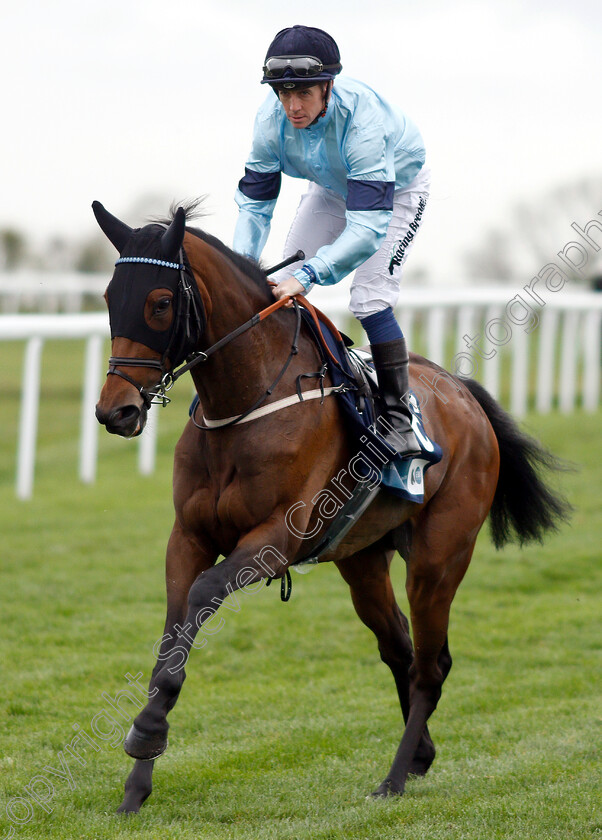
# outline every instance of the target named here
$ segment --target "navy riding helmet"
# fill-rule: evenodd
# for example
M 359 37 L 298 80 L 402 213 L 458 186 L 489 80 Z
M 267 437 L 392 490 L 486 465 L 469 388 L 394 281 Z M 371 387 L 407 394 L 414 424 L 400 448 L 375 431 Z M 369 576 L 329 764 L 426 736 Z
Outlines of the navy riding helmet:
M 264 64 L 262 84 L 269 84 L 276 90 L 280 87 L 291 89 L 304 87 L 323 81 L 332 81 L 342 68 L 338 46 L 332 37 L 319 28 L 296 25 L 279 31 L 268 48 Z

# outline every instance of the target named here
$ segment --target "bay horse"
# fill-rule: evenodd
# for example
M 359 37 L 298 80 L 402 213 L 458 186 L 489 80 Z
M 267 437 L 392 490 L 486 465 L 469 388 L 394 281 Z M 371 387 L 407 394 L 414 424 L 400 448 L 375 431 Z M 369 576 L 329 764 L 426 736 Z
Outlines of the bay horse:
M 321 399 L 279 401 L 296 393 L 296 383 L 320 366 L 320 355 L 308 328 L 298 323 L 296 308 L 275 303 L 264 270 L 204 232 L 186 226 L 187 209 L 180 208 L 163 224 L 153 222 L 134 230 L 94 202 L 93 207 L 99 225 L 121 255 L 106 294 L 111 323 L 112 355 L 95 414 L 109 432 L 128 437 L 141 434 L 151 402 L 165 398 L 165 386 L 184 370 L 190 371 L 200 401 L 175 449 L 173 484 L 175 520 L 166 551 L 167 614 L 160 649 L 150 681 L 147 705 L 137 716 L 123 746 L 136 762 L 127 780 L 120 812 L 137 812 L 151 792 L 154 760 L 167 748 L 168 714 L 178 699 L 185 677 L 184 667 L 198 631 L 229 594 L 267 579 L 280 577 L 317 542 L 324 490 L 334 478 L 343 476 L 355 450 L 342 421 L 338 399 L 325 388 Z M 382 489 L 337 547 L 319 558 L 335 563 L 348 587 L 358 617 L 375 633 L 381 658 L 392 671 L 406 728 L 388 774 L 372 795 L 378 797 L 403 794 L 408 774 L 425 775 L 436 755 L 428 726 L 452 663 L 447 636 L 451 602 L 470 562 L 478 532 L 490 513 L 493 541 L 498 548 L 510 540 L 536 541 L 566 518 L 570 506 L 543 481 L 540 468 L 558 467 L 558 461 L 524 432 L 478 383 L 449 375 L 427 359 L 411 355 L 410 385 L 438 381 L 438 398 L 430 399 L 423 410 L 426 433 L 442 447 L 444 457 L 426 472 L 423 502 L 409 502 Z M 395 550 L 404 558 L 413 639 L 393 592 L 389 569 Z

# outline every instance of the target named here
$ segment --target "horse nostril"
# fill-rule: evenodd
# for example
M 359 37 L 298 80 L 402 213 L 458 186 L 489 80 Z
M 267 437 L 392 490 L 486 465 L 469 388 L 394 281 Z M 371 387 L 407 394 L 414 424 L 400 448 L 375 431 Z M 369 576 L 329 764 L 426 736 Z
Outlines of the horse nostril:
M 127 427 L 133 424 L 136 424 L 140 415 L 140 411 L 135 405 L 129 405 L 115 410 L 109 415 L 109 423 L 113 426 L 119 428 Z

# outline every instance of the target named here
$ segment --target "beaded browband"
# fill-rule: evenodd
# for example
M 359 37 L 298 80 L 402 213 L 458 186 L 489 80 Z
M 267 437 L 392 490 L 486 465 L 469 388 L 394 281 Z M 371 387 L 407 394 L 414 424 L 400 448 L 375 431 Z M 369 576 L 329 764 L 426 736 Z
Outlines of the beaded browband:
M 186 268 L 183 264 L 165 261 L 157 259 L 144 257 L 121 257 L 116 261 L 115 266 L 124 263 L 143 263 L 156 265 L 182 271 Z

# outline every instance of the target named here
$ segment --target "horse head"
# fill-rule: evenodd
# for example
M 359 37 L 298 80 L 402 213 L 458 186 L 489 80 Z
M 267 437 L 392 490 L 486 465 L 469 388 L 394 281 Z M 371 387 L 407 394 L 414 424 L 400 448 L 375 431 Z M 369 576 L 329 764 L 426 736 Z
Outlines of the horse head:
M 91 205 L 100 227 L 119 253 L 114 272 L 105 294 L 109 312 L 112 350 L 107 377 L 96 407 L 96 416 L 109 432 L 131 438 L 142 433 L 150 406 L 159 395 L 163 377 L 186 358 L 194 349 L 204 328 L 203 308 L 196 283 L 187 264 L 183 247 L 186 219 L 184 208 L 177 208 L 170 225 L 155 223 L 134 230 L 112 215 L 97 201 Z

